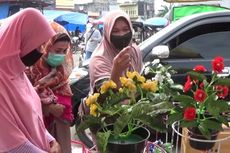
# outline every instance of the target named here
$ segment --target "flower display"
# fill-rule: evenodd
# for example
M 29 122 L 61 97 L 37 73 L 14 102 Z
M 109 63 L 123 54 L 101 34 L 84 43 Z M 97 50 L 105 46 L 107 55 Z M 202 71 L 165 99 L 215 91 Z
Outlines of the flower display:
M 86 103 L 90 110 L 89 115 L 85 115 L 83 118 L 84 122 L 80 125 L 79 124 L 78 130 L 83 130 L 87 128 L 93 129 L 97 129 L 96 135 L 97 143 L 98 148 L 100 152 L 106 152 L 106 147 L 110 136 L 117 137 L 127 137 L 135 130 L 139 127 L 144 126 L 161 132 L 166 131 L 166 126 L 162 114 L 168 113 L 172 108 L 173 105 L 169 101 L 169 97 L 164 91 L 163 83 L 163 79 L 159 81 L 156 77 L 147 78 L 137 72 L 130 72 L 128 71 L 124 77 L 120 77 L 120 81 L 121 87 L 117 89 L 117 86 L 112 80 L 104 81 L 101 87 L 99 92 L 93 94 L 87 98 Z M 113 129 L 107 129 L 107 126 L 113 124 Z M 125 131 L 124 129 L 129 129 Z
M 224 68 L 224 58 L 217 55 L 212 61 L 212 69 L 211 76 L 207 76 L 207 69 L 202 65 L 198 65 L 194 67 L 193 71 L 188 72 L 187 80 L 184 85 L 183 92 L 182 94 L 173 97 L 177 104 L 172 110 L 169 116 L 168 123 L 172 124 L 176 121 L 180 121 L 180 124 L 182 127 L 193 128 L 197 127 L 202 135 L 209 139 L 211 136 L 212 131 L 218 131 L 223 130 L 222 123 L 229 127 L 228 120 L 228 114 L 230 110 L 227 98 L 229 93 L 230 79 L 228 78 L 221 77 L 221 74 Z

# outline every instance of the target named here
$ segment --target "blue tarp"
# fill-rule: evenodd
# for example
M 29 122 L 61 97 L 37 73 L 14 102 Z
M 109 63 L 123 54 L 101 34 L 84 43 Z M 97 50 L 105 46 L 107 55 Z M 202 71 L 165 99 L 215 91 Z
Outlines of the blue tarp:
M 0 6 L 0 19 L 2 19 L 7 18 L 9 10 L 9 2 L 3 2 L 5 3 L 1 3 Z
M 82 32 L 86 31 L 85 30 L 86 24 L 88 20 L 88 15 L 86 14 L 81 13 L 77 12 L 66 11 L 58 10 L 44 10 L 43 13 L 49 21 L 55 21 L 62 25 L 69 31 L 75 31 L 76 27 L 79 27 L 79 30 Z
M 81 32 L 85 31 L 85 28 L 88 21 L 88 15 L 86 14 L 81 13 L 77 12 L 72 12 L 70 13 L 64 14 L 59 16 L 54 19 L 54 21 L 58 22 L 59 23 L 64 26 L 67 30 L 72 31 L 73 31 L 77 28 L 75 27 L 79 27 L 79 29 Z
M 59 16 L 65 14 L 72 13 L 69 11 L 55 10 L 43 10 L 43 13 L 48 20 L 51 21 L 52 21 Z

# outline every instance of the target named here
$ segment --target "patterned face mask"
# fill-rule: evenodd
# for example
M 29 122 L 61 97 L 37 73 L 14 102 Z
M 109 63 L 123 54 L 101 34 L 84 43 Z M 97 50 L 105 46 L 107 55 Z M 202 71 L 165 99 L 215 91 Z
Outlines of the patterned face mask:
M 60 65 L 64 62 L 65 58 L 65 54 L 60 54 L 50 53 L 49 52 L 48 57 L 46 60 L 47 64 L 51 66 L 52 67 L 56 67 Z

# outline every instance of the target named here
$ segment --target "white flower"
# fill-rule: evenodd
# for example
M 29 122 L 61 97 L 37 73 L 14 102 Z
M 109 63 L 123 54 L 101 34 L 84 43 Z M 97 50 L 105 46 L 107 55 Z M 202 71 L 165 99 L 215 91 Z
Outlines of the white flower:
M 162 77 L 161 73 L 158 72 L 155 76 L 154 79 L 155 80 L 159 82 L 160 83 L 164 82 L 163 81 L 163 75 Z

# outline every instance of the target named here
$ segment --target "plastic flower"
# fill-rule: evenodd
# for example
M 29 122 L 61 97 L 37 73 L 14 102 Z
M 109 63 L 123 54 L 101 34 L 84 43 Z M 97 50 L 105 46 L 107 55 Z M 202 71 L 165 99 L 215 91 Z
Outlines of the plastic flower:
M 195 66 L 193 70 L 199 72 L 206 72 L 208 70 L 202 65 L 198 65 L 196 66 Z
M 188 121 L 191 121 L 195 119 L 196 115 L 196 109 L 193 107 L 189 107 L 185 109 L 184 114 L 184 119 Z
M 91 106 L 90 104 L 90 115 L 92 115 L 96 117 L 97 115 L 97 110 L 98 108 L 96 104 L 92 104 Z
M 194 99 L 198 102 L 204 102 L 205 98 L 206 100 L 207 95 L 204 90 L 198 89 L 197 89 L 194 95 Z
M 133 80 L 136 76 L 137 81 L 141 82 L 141 83 L 145 82 L 146 78 L 145 80 L 145 77 L 141 76 L 138 72 L 134 71 L 134 72 L 127 71 L 126 76 L 131 79 Z
M 217 95 L 218 97 L 223 99 L 228 96 L 229 92 L 229 88 L 226 86 L 218 85 L 216 86 L 215 87 L 216 92 L 217 90 Z
M 224 68 L 224 59 L 222 57 L 218 56 L 216 57 L 212 60 L 212 65 L 213 71 L 217 73 L 221 73 Z
M 189 75 L 188 77 L 187 75 L 187 80 L 184 86 L 184 87 L 183 91 L 186 92 L 190 90 L 192 86 L 192 82 Z
M 95 103 L 96 103 L 97 99 L 98 98 L 100 94 L 99 93 L 95 93 L 89 97 L 86 101 L 86 105 L 89 106 Z
M 172 124 L 172 123 L 176 121 L 180 121 L 180 125 L 183 127 L 194 128 L 198 128 L 199 132 L 204 136 L 209 139 L 213 130 L 218 131 L 222 130 L 222 123 L 229 127 L 228 120 L 228 116 L 223 114 L 230 114 L 230 107 L 227 100 L 224 100 L 228 95 L 229 92 L 230 80 L 229 78 L 220 77 L 218 74 L 223 71 L 224 65 L 224 57 L 217 56 L 211 61 L 212 69 L 208 71 L 211 72 L 211 76 L 207 76 L 203 73 L 207 71 L 205 67 L 201 65 L 198 65 L 193 68 L 193 71 L 188 72 L 187 80 L 184 86 L 184 94 L 178 95 L 174 97 L 174 101 L 180 103 L 173 110 L 169 116 L 168 122 Z
M 143 87 L 141 88 L 147 91 L 150 91 L 155 93 L 158 89 L 158 88 L 157 84 L 158 85 L 157 81 L 151 81 L 149 80 L 147 81 L 141 85 Z
M 113 89 L 117 88 L 117 85 L 111 80 L 107 81 L 105 81 L 101 87 L 100 93 L 102 94 L 107 92 L 109 89 Z
M 121 85 L 122 87 L 126 87 L 127 88 L 131 91 L 136 91 L 136 87 L 135 83 L 132 79 L 124 77 L 120 77 Z
M 124 138 L 129 136 L 135 129 L 141 126 L 147 126 L 152 129 L 162 132 L 166 132 L 165 120 L 159 116 L 168 112 L 169 112 L 172 107 L 168 93 L 164 93 L 164 87 L 168 91 L 170 90 L 168 82 L 166 86 L 164 86 L 164 82 L 166 78 L 165 76 L 161 84 L 156 80 L 151 81 L 155 75 L 150 79 L 146 81 L 146 78 L 138 73 L 139 72 L 133 71 L 135 72 L 127 72 L 125 76 L 119 78 L 119 84 L 121 85 L 118 89 L 116 84 L 111 80 L 103 82 L 100 89 L 100 93 L 96 93 L 92 95 L 87 98 L 86 103 L 90 110 L 89 114 L 84 116 L 84 122 L 79 125 L 78 130 L 83 130 L 88 128 L 92 128 L 98 130 L 97 139 L 98 149 L 100 152 L 104 152 L 108 141 L 108 138 L 111 136 Z M 106 125 L 113 124 L 114 129 L 108 129 Z M 159 90 L 161 85 L 162 85 L 162 90 Z M 167 73 L 167 70 L 163 72 Z M 104 129 L 101 131 L 98 129 Z M 126 132 L 126 127 L 128 127 Z

